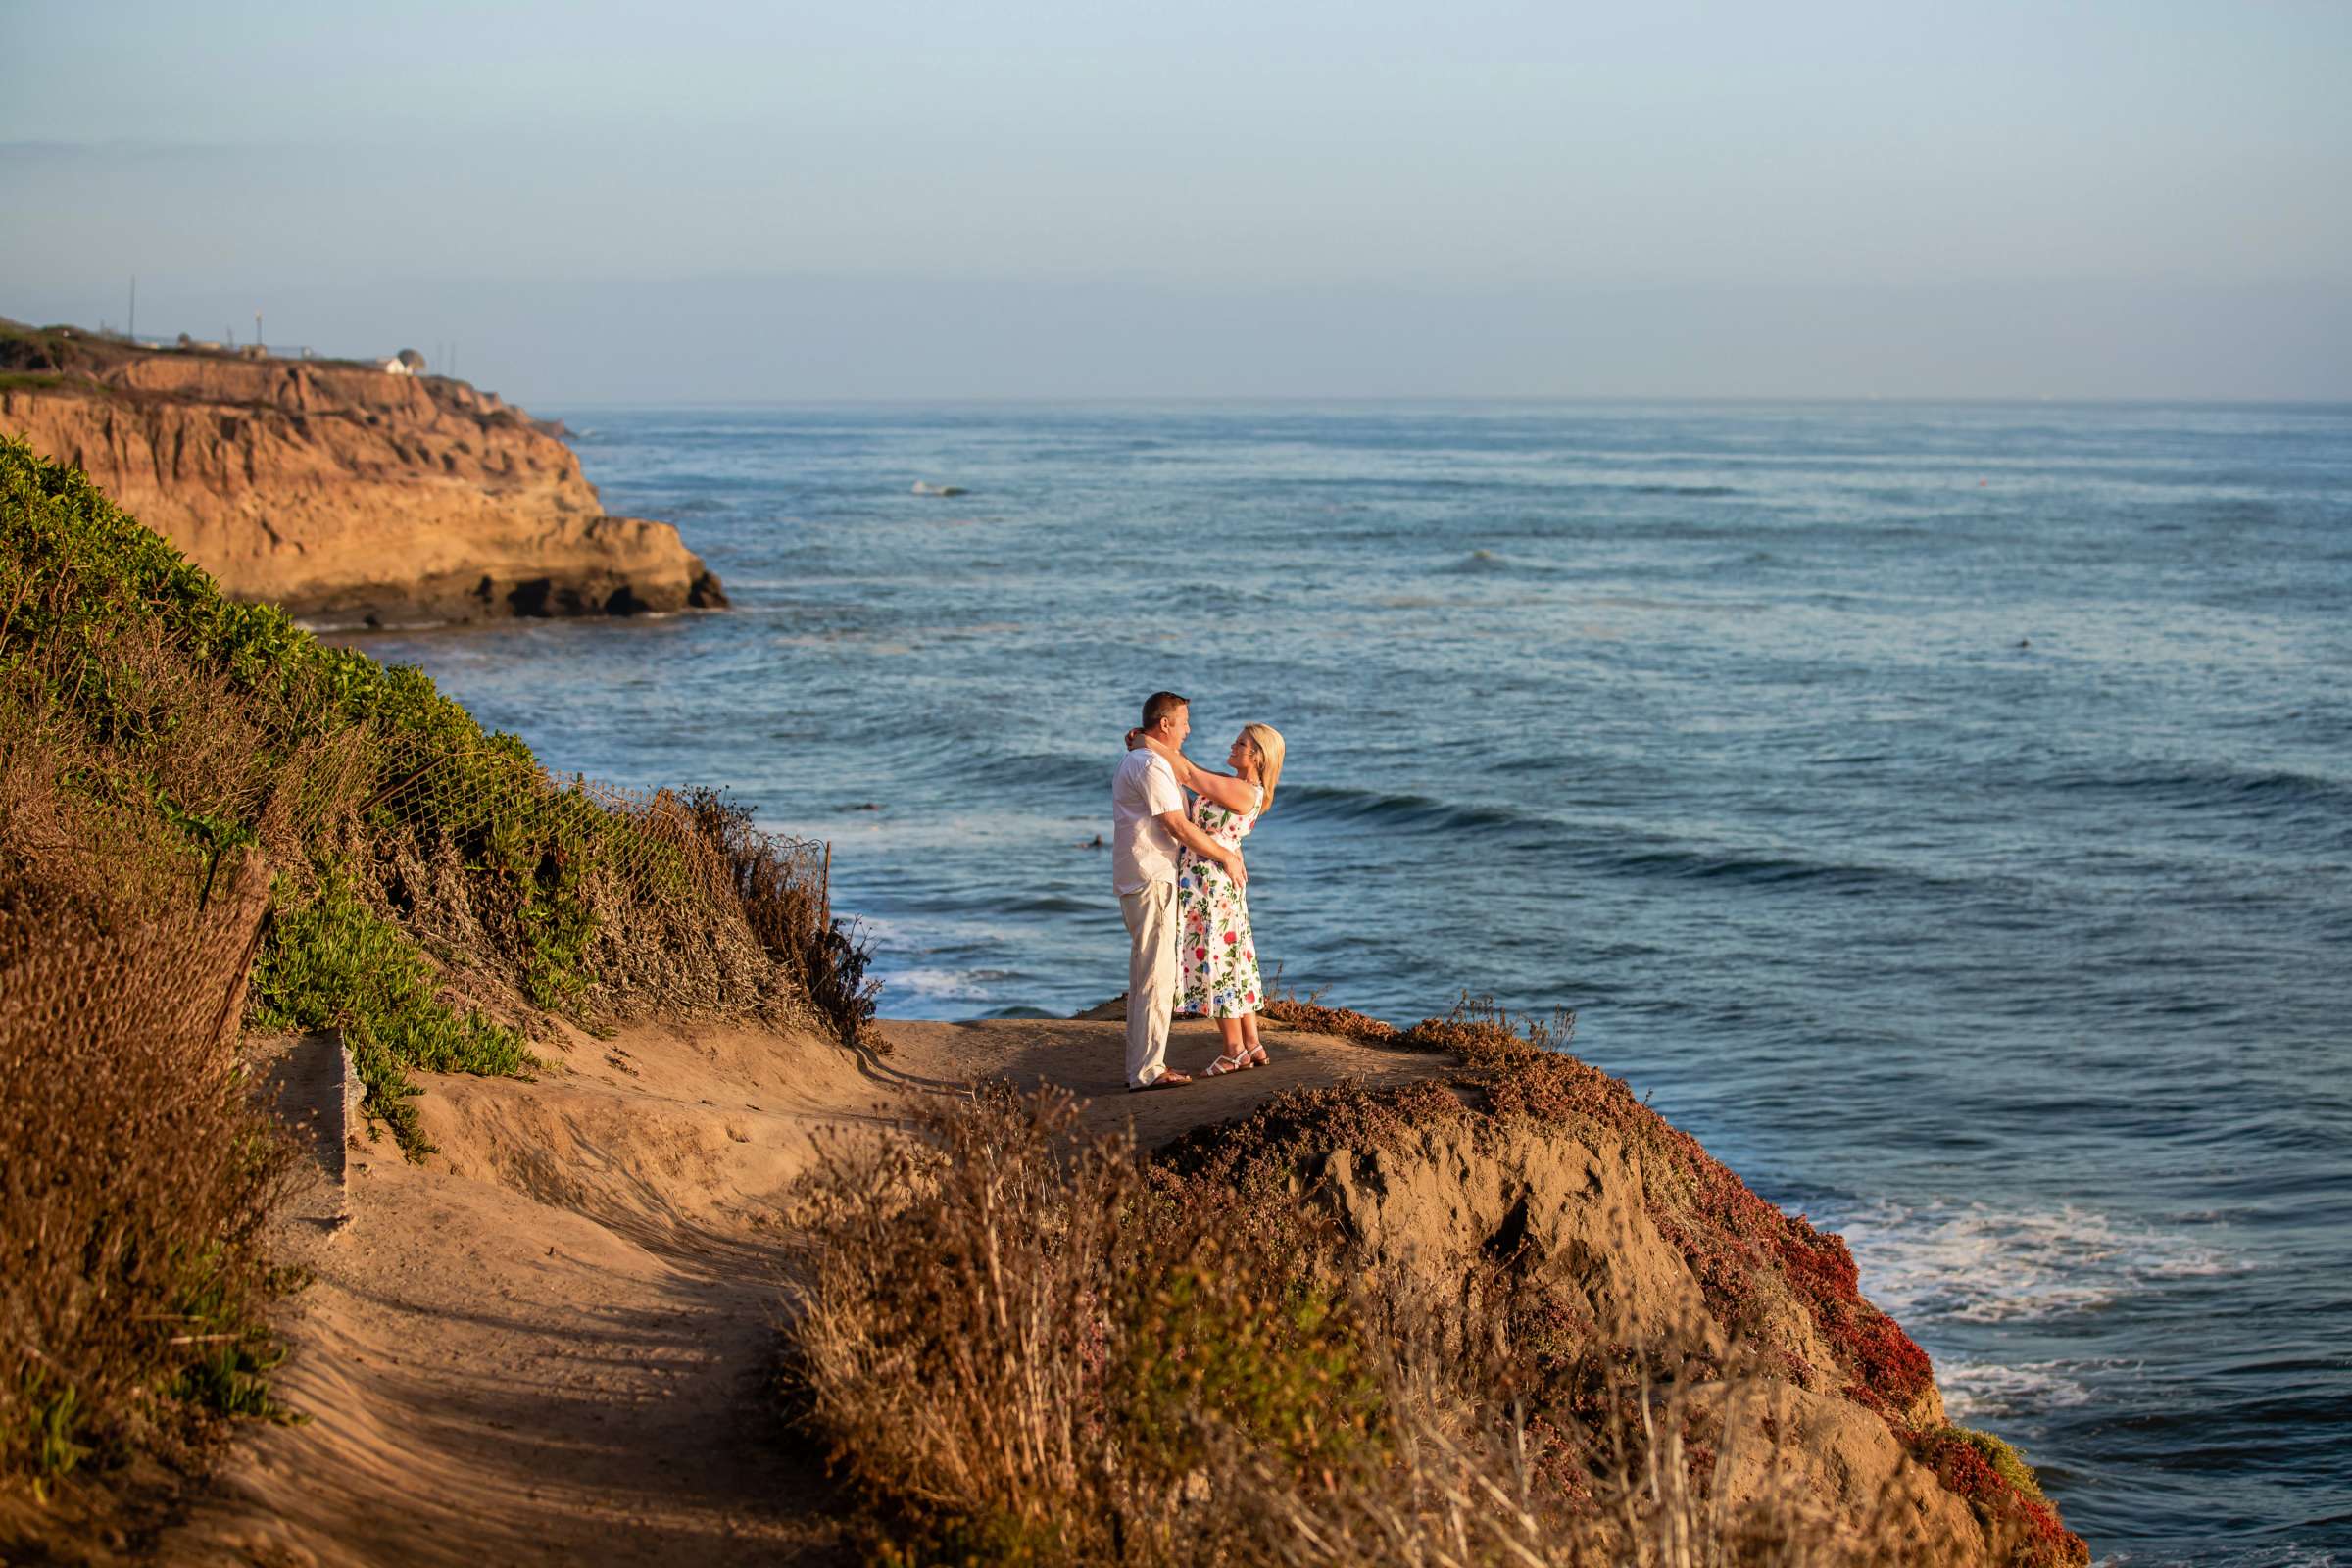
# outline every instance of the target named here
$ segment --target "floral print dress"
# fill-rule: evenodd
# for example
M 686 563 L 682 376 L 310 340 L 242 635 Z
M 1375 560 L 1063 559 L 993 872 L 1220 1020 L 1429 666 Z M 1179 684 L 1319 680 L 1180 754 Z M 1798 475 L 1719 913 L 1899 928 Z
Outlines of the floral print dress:
M 1223 867 L 1185 849 L 1179 859 L 1178 888 L 1180 985 L 1176 1011 L 1230 1019 L 1261 1011 L 1264 999 L 1245 894 Z M 1239 813 L 1202 796 L 1197 798 L 1190 817 L 1208 837 L 1237 848 L 1252 828 L 1258 812 Z

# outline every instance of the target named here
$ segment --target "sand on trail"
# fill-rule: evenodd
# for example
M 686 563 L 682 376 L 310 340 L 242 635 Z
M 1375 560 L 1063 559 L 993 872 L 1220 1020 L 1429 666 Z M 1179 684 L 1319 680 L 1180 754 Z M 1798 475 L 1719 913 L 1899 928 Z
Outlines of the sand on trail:
M 423 1075 L 419 1113 L 438 1153 L 407 1163 L 388 1139 L 349 1149 L 349 1222 L 336 1232 L 298 1222 L 286 1248 L 315 1277 L 281 1317 L 291 1354 L 274 1387 L 303 1423 L 244 1427 L 207 1492 L 158 1546 L 157 1561 L 272 1565 L 739 1564 L 851 1561 L 818 1457 L 776 1421 L 769 1386 L 784 1293 L 784 1194 L 833 1140 L 885 1134 L 925 1098 L 963 1094 L 976 1079 L 1061 1085 L 1088 1099 L 1085 1126 L 1130 1130 L 1148 1148 L 1198 1125 L 1241 1115 L 1282 1090 L 1362 1076 L 1387 1081 L 1438 1071 L 1443 1062 L 1320 1036 L 1269 1032 L 1270 1066 L 1175 1089 L 1123 1093 L 1123 1027 L 1115 1021 L 883 1022 L 889 1053 L 854 1054 L 816 1039 L 737 1026 L 638 1027 L 607 1040 L 568 1035 L 535 1082 Z M 1217 1054 L 1210 1025 L 1179 1024 L 1169 1061 L 1190 1072 Z

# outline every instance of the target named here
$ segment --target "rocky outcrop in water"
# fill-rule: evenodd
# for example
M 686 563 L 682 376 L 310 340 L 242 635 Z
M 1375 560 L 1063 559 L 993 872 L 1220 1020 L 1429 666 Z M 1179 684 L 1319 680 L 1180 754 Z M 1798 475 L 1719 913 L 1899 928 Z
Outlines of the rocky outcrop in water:
M 199 351 L 153 351 L 56 330 L 34 332 L 0 321 L 0 428 L 75 466 L 242 599 L 273 602 L 304 617 L 335 623 L 400 624 L 545 615 L 622 614 L 725 606 L 719 582 L 667 523 L 607 515 L 557 424 L 537 420 L 464 382 L 350 362 L 286 360 Z

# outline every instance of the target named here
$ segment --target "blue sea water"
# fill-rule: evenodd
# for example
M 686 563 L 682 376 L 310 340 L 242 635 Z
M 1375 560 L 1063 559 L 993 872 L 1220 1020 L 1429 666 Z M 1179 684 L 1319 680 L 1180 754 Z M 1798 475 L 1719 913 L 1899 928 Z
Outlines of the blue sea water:
M 1123 988 L 1125 947 L 1099 834 L 1120 733 L 1153 688 L 1193 696 L 1197 756 L 1212 761 L 1244 721 L 1273 722 L 1291 745 L 1278 802 L 1249 845 L 1258 944 L 1287 986 L 1406 1022 L 1480 993 L 1521 1011 L 1576 1008 L 1578 1052 L 1628 1080 L 1768 1196 L 1849 1237 L 1867 1289 L 1930 1349 L 1956 1417 L 2020 1443 L 2094 1554 L 2116 1563 L 2318 1564 L 2352 1558 L 2352 408 L 2109 406 L 1297 405 L 844 407 L 563 410 L 609 510 L 674 520 L 735 595 L 731 613 L 370 637 L 560 767 L 625 783 L 729 784 L 778 828 L 833 840 L 835 904 L 866 919 L 894 1016 L 1070 1013 Z

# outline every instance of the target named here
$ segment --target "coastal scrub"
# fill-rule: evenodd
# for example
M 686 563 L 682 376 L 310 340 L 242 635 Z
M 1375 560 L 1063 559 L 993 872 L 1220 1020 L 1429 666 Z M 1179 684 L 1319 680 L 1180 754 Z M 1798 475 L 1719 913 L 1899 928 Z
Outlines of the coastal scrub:
M 268 898 L 257 863 L 229 867 L 202 906 L 189 891 L 162 906 L 122 903 L 121 886 L 90 876 L 92 844 L 30 757 L 0 740 L 0 1505 L 19 1484 L 40 1494 L 61 1478 L 142 1451 L 178 1454 L 218 1416 L 270 1413 L 265 1375 L 279 1357 L 265 1315 L 276 1284 L 260 1243 L 292 1152 L 275 1128 L 254 1109 L 232 1045 L 245 969 Z
M 1146 1159 L 1125 1138 L 1076 1136 L 1073 1104 L 1056 1090 L 1022 1099 L 1000 1085 L 923 1116 L 912 1137 L 859 1144 L 823 1164 L 802 1191 L 801 1279 L 788 1328 L 787 1399 L 863 1508 L 869 1557 L 891 1563 L 1340 1564 L 1344 1563 L 1843 1565 L 2029 1561 L 1974 1551 L 1966 1511 L 1941 1498 L 1955 1536 L 1923 1528 L 1920 1494 L 1941 1494 L 1883 1433 L 1838 1459 L 1882 1464 L 1863 1484 L 1885 1489 L 1837 1512 L 1788 1468 L 1755 1390 L 1778 1386 L 1742 1349 L 1702 1322 L 1593 1315 L 1521 1250 L 1446 1255 L 1431 1273 L 1368 1252 L 1330 1207 L 1248 1158 L 1196 1164 Z M 1355 1085 L 1278 1100 L 1285 1108 L 1223 1147 L 1313 1125 L 1357 1148 L 1434 1115 L 1458 1128 L 1471 1113 L 1442 1087 L 1387 1105 Z
M 873 1009 L 862 945 L 830 916 L 812 856 L 752 828 L 748 814 L 711 796 L 630 797 L 550 777 L 521 740 L 488 732 L 421 673 L 322 643 L 270 606 L 238 603 L 73 470 L 0 440 L 0 671 L 14 745 L 57 762 L 56 783 L 76 800 L 126 824 L 151 854 L 122 874 L 153 881 L 161 865 L 209 880 L 229 849 L 262 855 L 275 881 L 257 969 L 256 1025 L 343 1029 L 364 1070 L 368 1113 L 391 1126 L 412 1154 L 423 1152 L 405 1099 L 408 1069 L 519 1072 L 531 1063 L 521 1042 L 543 1011 L 584 1022 L 644 1011 L 742 1011 L 802 1018 L 847 1041 L 858 1038 Z

